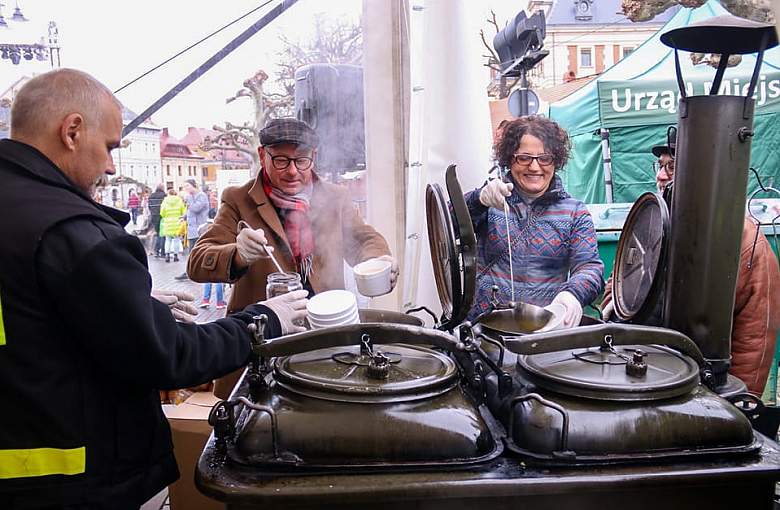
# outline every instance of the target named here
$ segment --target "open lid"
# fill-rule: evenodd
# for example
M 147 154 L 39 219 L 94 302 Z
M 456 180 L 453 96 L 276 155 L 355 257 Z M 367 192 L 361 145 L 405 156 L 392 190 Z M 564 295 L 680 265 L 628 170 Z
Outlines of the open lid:
M 426 191 L 426 211 L 429 242 L 434 276 L 442 308 L 442 315 L 438 328 L 444 330 L 452 330 L 465 319 L 473 302 L 476 280 L 476 240 L 470 216 L 456 174 L 456 165 L 450 165 L 447 169 L 445 177 L 449 201 L 438 184 L 428 184 Z
M 660 194 L 649 192 L 640 196 L 630 210 L 617 246 L 612 284 L 612 297 L 616 315 L 622 320 L 626 321 L 634 319 L 641 321 L 649 317 L 655 308 L 662 290 L 663 279 L 657 276 L 664 263 L 670 230 L 669 211 L 666 203 Z
M 690 24 L 686 26 L 668 31 L 661 35 L 660 41 L 669 47 L 691 52 L 726 54 L 730 55 L 754 53 L 777 46 L 778 40 L 774 25 L 750 20 L 730 15 L 721 15 Z

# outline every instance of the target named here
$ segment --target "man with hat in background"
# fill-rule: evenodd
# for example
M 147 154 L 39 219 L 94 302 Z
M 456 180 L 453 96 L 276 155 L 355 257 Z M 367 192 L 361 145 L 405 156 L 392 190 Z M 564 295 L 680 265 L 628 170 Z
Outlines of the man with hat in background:
M 761 396 L 765 387 L 773 358 L 778 331 L 780 327 L 780 268 L 767 239 L 752 218 L 745 217 L 740 250 L 739 270 L 736 288 L 731 337 L 731 366 L 728 372 L 743 381 L 751 393 Z M 659 192 L 663 193 L 674 179 L 675 165 L 675 143 L 668 145 L 659 145 L 652 148 L 652 153 L 659 159 L 654 166 L 656 171 L 656 184 Z M 615 309 L 612 300 L 612 275 L 606 285 L 602 307 L 604 319 L 608 319 Z
M 353 265 L 374 258 L 386 259 L 392 263 L 392 287 L 397 281 L 398 267 L 383 236 L 360 218 L 346 189 L 320 179 L 316 174 L 317 134 L 307 123 L 293 118 L 272 119 L 261 131 L 259 153 L 262 166 L 257 177 L 241 186 L 226 188 L 221 197 L 222 204 L 212 227 L 198 240 L 188 260 L 187 272 L 192 280 L 200 282 L 227 282 L 235 284 L 228 303 L 228 312 L 241 309 L 248 304 L 265 299 L 267 276 L 277 270 L 266 254 L 266 249 L 272 252 L 285 271 L 298 273 L 305 288 L 315 293 L 345 287 L 343 262 Z M 227 397 L 239 374 L 235 373 L 216 383 L 215 394 L 223 399 Z

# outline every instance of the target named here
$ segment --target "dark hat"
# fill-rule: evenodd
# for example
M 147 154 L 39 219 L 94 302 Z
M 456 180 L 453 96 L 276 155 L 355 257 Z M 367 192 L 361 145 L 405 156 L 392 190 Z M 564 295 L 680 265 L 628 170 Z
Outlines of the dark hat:
M 319 142 L 317 134 L 306 122 L 293 118 L 271 119 L 260 132 L 260 142 L 262 146 L 270 146 L 285 143 L 300 145 L 308 147 L 316 148 Z
M 675 150 L 676 144 L 672 144 L 668 145 L 657 145 L 652 148 L 652 152 L 654 156 L 659 157 L 663 154 L 668 154 L 674 157 L 675 155 Z

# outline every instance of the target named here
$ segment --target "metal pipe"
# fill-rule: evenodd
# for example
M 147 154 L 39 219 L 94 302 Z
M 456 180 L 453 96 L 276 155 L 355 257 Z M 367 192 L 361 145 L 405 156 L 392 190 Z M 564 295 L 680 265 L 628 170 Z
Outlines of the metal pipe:
M 755 100 L 738 96 L 694 96 L 681 99 L 676 152 L 676 165 L 671 212 L 671 228 L 668 271 L 666 277 L 666 295 L 663 318 L 664 326 L 682 332 L 695 342 L 712 365 L 716 387 L 725 383 L 730 361 L 732 320 L 745 207 L 751 141 L 751 137 L 740 137 L 739 133 L 752 129 Z M 747 100 L 748 108 L 743 112 Z
M 604 128 L 600 128 L 596 134 L 600 135 L 601 139 L 601 144 L 603 163 L 606 194 L 606 203 L 613 203 L 613 186 L 611 162 L 611 152 L 609 140 L 610 133 L 608 129 Z

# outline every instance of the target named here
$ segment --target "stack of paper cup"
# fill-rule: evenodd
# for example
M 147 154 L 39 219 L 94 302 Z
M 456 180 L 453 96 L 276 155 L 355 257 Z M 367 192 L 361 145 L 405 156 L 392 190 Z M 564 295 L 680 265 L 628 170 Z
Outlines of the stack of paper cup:
M 359 319 L 357 301 L 355 295 L 348 291 L 344 290 L 333 290 L 320 293 L 309 299 L 307 305 L 307 317 L 312 329 L 319 329 L 336 326 L 359 323 Z

